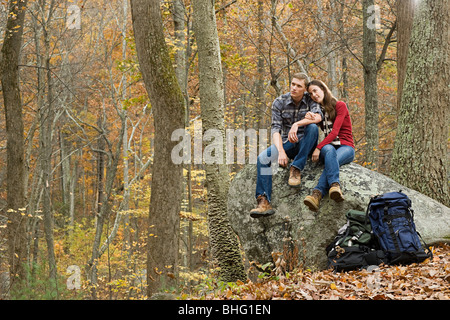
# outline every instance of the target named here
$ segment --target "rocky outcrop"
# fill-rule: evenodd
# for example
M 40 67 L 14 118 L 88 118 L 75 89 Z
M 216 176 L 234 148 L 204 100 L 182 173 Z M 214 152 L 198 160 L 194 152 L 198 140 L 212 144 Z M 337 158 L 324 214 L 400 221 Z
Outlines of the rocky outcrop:
M 316 184 L 324 166 L 308 162 L 302 173 L 302 187 L 298 189 L 287 186 L 288 170 L 280 167 L 273 177 L 273 185 L 272 204 L 277 213 L 272 216 L 258 219 L 250 218 L 249 211 L 257 205 L 255 199 L 256 177 L 256 165 L 248 165 L 238 172 L 230 186 L 228 202 L 228 210 L 231 226 L 238 236 L 248 261 L 253 261 L 261 265 L 273 261 L 272 253 L 286 253 L 306 267 L 314 269 L 321 269 L 326 267 L 326 259 L 325 248 L 333 240 L 338 230 L 345 222 L 345 213 L 351 209 L 365 211 L 371 197 L 378 194 L 401 190 L 411 198 L 417 229 L 428 244 L 450 241 L 450 209 L 434 200 L 420 193 L 402 186 L 386 176 L 367 169 L 354 163 L 342 166 L 340 172 L 341 186 L 345 198 L 345 202 L 337 203 L 325 196 L 317 213 L 312 212 L 303 204 L 303 200 L 312 190 Z

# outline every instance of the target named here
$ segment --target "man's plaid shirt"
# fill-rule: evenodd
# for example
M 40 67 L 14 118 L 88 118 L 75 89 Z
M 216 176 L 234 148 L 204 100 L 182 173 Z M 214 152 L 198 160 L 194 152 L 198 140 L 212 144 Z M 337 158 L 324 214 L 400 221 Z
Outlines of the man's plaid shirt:
M 289 92 L 275 99 L 272 105 L 272 122 L 271 131 L 272 135 L 276 132 L 280 132 L 284 144 L 288 139 L 288 134 L 291 128 L 292 124 L 303 119 L 308 111 L 312 111 L 311 112 L 320 114 L 323 120 L 323 115 L 321 110 L 321 106 L 312 100 L 309 93 L 305 93 L 301 101 L 299 106 L 296 106 Z M 304 126 L 300 126 L 297 133 L 300 142 L 304 133 Z

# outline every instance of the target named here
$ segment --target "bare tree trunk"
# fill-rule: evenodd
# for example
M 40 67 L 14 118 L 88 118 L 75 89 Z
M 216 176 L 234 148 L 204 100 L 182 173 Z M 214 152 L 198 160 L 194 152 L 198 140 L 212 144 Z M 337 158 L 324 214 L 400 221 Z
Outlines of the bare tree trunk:
M 342 63 L 341 61 L 342 68 L 342 82 L 341 99 L 345 101 L 350 108 L 349 103 L 349 98 L 348 89 L 349 85 L 348 76 L 348 66 L 347 51 L 342 51 Z M 344 49 L 346 45 L 346 36 L 345 38 L 346 31 L 344 25 L 344 13 L 345 3 L 341 2 L 337 19 L 337 23 L 339 32 L 340 44 Z
M 175 70 L 178 81 L 181 89 L 184 94 L 186 94 L 187 86 L 187 80 L 186 59 L 187 61 L 186 52 L 186 46 L 187 42 L 186 35 L 186 21 L 185 17 L 186 13 L 182 0 L 172 0 L 173 12 L 173 16 L 175 35 L 175 42 L 176 54 L 175 58 L 176 64 Z
M 263 23 L 264 15 L 264 4 L 262 0 L 258 0 L 257 5 L 257 11 L 258 23 L 257 34 L 258 40 L 257 44 L 258 48 L 257 69 L 256 92 L 256 108 L 254 116 L 256 123 L 255 129 L 261 129 L 266 127 L 263 122 L 265 118 L 264 115 L 266 111 L 265 100 L 264 76 L 264 71 L 265 63 L 263 54 L 264 44 L 264 27 Z
M 104 202 L 104 183 L 105 161 L 105 146 L 104 133 L 98 137 L 97 146 L 97 162 L 96 160 L 97 168 L 97 191 L 95 207 L 98 215 Z M 98 128 L 105 128 L 104 123 L 105 125 L 104 114 L 104 110 L 98 115 L 97 124 Z
M 413 23 L 415 8 L 417 1 L 413 0 L 397 0 L 396 4 L 397 12 L 397 71 L 398 75 L 397 98 L 397 110 L 401 109 L 400 108 L 400 104 L 403 90 L 403 86 L 406 72 L 408 52 L 411 32 Z
M 121 209 L 126 212 L 129 210 L 130 190 L 129 167 L 129 154 L 130 148 L 128 134 L 128 113 L 126 109 L 122 107 L 125 118 L 124 126 L 125 124 L 123 142 L 123 175 L 124 191 Z M 116 220 L 112 231 L 110 237 L 116 233 L 122 216 L 123 215 L 124 225 L 124 244 L 125 248 L 128 252 L 128 257 L 131 258 L 133 249 L 132 248 L 131 232 L 130 217 L 128 213 L 122 214 L 120 211 L 116 216 Z M 121 29 L 122 36 L 122 60 L 125 61 L 127 57 L 127 23 L 129 10 L 128 9 L 128 0 L 122 0 L 122 31 Z M 124 71 L 122 75 L 122 94 L 121 98 L 124 102 L 128 97 L 128 92 L 127 88 L 128 84 L 127 79 L 127 75 Z M 127 270 L 132 271 L 128 273 L 135 273 L 134 267 L 131 259 L 127 259 Z M 108 244 L 111 242 L 108 237 Z
M 11 280 L 9 284 L 13 285 L 16 278 L 24 279 L 25 273 L 25 264 L 27 260 L 26 251 L 27 246 L 26 225 L 26 215 L 19 214 L 19 209 L 24 208 L 25 202 L 25 193 L 24 186 L 25 178 L 24 155 L 24 130 L 22 114 L 22 102 L 19 84 L 19 63 L 22 44 L 22 39 L 27 1 L 21 1 L 20 6 L 17 5 L 17 1 L 10 1 L 8 7 L 8 16 L 5 36 L 1 53 L 2 55 L 0 65 L 1 79 L 5 111 L 7 143 L 7 213 L 9 221 L 7 233 L 8 241 L 10 276 Z
M 335 96 L 338 96 L 338 88 L 337 63 L 336 50 L 334 46 L 335 38 L 335 34 L 336 26 L 339 22 L 340 9 L 337 8 L 336 0 L 327 1 L 330 7 L 331 15 L 327 16 L 323 11 L 323 5 L 322 0 L 317 0 L 318 14 L 318 19 L 325 25 L 330 26 L 326 28 L 319 26 L 318 31 L 319 29 L 321 48 L 322 54 L 327 60 L 327 84 L 330 89 Z
M 36 96 L 37 110 L 41 110 L 44 108 L 45 100 L 45 67 L 43 62 L 41 41 L 43 28 L 37 15 L 31 15 L 32 22 L 32 26 L 34 33 L 34 39 L 36 59 L 36 64 L 37 92 Z M 28 215 L 33 216 L 39 208 L 43 188 L 42 187 L 42 174 L 35 174 L 30 185 L 26 177 L 26 182 L 25 187 L 27 202 Z M 34 241 L 29 241 L 30 250 L 29 258 L 31 269 L 33 279 L 35 275 L 35 265 L 37 265 L 38 254 L 40 233 L 39 231 L 40 219 L 35 217 L 31 223 L 30 222 L 29 233 Z M 29 131 L 28 142 L 26 149 L 26 169 L 31 167 L 31 157 L 33 149 L 33 137 L 35 131 L 39 132 L 40 118 L 39 112 L 37 112 L 31 130 Z M 38 12 L 40 5 L 38 2 L 34 2 L 32 9 L 34 12 Z M 31 173 L 27 169 L 27 176 L 29 177 Z M 40 172 L 38 168 L 36 172 Z
M 59 142 L 60 153 L 60 170 L 61 174 L 60 178 L 61 200 L 64 205 L 63 210 L 65 215 L 69 216 L 68 212 L 69 213 L 67 205 L 69 204 L 70 198 L 71 171 L 71 158 L 69 149 L 69 145 L 67 141 L 67 134 L 63 128 L 58 128 Z
M 335 96 L 338 96 L 338 85 L 339 81 L 338 70 L 338 58 L 337 54 L 339 51 L 335 50 L 336 44 L 336 36 L 335 34 L 340 17 L 340 6 L 338 9 L 338 1 L 332 0 L 330 3 L 330 8 L 332 13 L 330 17 L 330 27 L 332 31 L 328 37 L 328 42 L 330 49 L 327 59 L 328 68 L 328 81 L 329 87 Z
M 447 169 L 448 163 L 448 152 L 447 147 L 449 131 L 450 95 L 450 0 L 422 0 L 418 6 L 415 14 L 410 41 L 408 59 L 399 115 L 397 132 L 392 161 L 391 175 L 393 179 L 406 186 L 416 190 L 450 207 L 449 189 Z
M 51 202 L 51 195 L 52 165 L 51 161 L 52 157 L 52 136 L 54 115 L 53 96 L 53 86 L 52 75 L 50 65 L 50 37 L 49 32 L 50 26 L 49 24 L 52 18 L 55 2 L 56 1 L 52 0 L 50 3 L 48 14 L 44 21 L 43 31 L 44 41 L 44 57 L 46 73 L 47 89 L 47 99 L 40 111 L 40 157 L 41 171 L 43 183 L 43 210 L 45 239 L 46 239 L 50 279 L 56 282 L 57 269 L 56 268 L 56 261 L 54 249 L 53 228 L 53 216 Z M 45 1 L 41 9 L 45 10 Z
M 307 73 L 306 69 L 303 64 L 298 57 L 298 55 L 290 43 L 289 39 L 287 38 L 278 22 L 278 18 L 276 14 L 276 8 L 278 1 L 279 0 L 271 0 L 271 4 L 272 6 L 271 10 L 272 20 L 272 24 L 277 32 L 281 38 L 282 43 L 286 46 L 287 51 L 287 55 L 292 59 L 295 59 L 295 63 L 298 69 L 298 72 Z
M 368 164 L 367 167 L 374 169 L 378 168 L 378 147 L 379 143 L 378 124 L 378 103 L 377 72 L 376 32 L 375 25 L 368 19 L 372 19 L 374 13 L 369 10 L 374 7 L 374 0 L 363 0 L 363 58 L 364 80 L 365 102 L 365 134 L 366 138 L 365 157 Z
M 112 145 L 109 141 L 106 141 L 105 131 L 107 130 L 102 126 L 99 130 L 103 132 L 100 138 L 108 145 L 108 150 L 105 148 L 104 152 L 107 156 L 107 160 L 105 168 L 106 170 L 106 174 L 104 184 L 104 188 L 101 195 L 102 203 L 99 203 L 99 210 L 96 217 L 96 231 L 92 251 L 92 255 L 86 266 L 87 272 L 91 285 L 93 285 L 91 294 L 94 299 L 97 297 L 95 286 L 97 282 L 97 268 L 98 260 L 101 256 L 103 252 L 100 248 L 102 234 L 105 222 L 109 217 L 112 205 L 111 200 L 115 178 L 116 178 L 118 165 L 122 148 L 125 126 L 125 115 L 119 114 L 121 122 L 120 130 L 118 136 L 119 137 L 116 144 L 115 150 L 113 150 Z
M 176 284 L 179 248 L 179 216 L 182 194 L 182 165 L 175 164 L 171 158 L 171 152 L 177 143 L 171 140 L 173 130 L 184 128 L 185 116 L 185 101 L 179 86 L 168 50 L 165 42 L 159 0 L 131 0 L 131 8 L 137 53 L 142 74 L 154 113 L 155 136 L 154 141 L 154 159 L 152 171 L 151 197 L 149 215 L 149 225 L 147 271 L 148 293 L 149 297 L 160 290 Z
M 215 141 L 216 147 L 215 152 L 223 155 L 218 157 L 217 163 L 206 164 L 206 183 L 208 203 L 208 220 L 210 243 L 213 258 L 220 268 L 219 276 L 222 281 L 230 281 L 245 280 L 246 276 L 239 249 L 237 238 L 230 226 L 227 214 L 227 199 L 229 180 L 227 167 L 225 163 L 224 140 L 224 101 L 220 49 L 215 16 L 214 1 L 194 0 L 193 4 L 194 12 L 194 29 L 198 46 L 200 81 L 200 96 L 203 133 L 210 129 L 214 129 L 221 133 L 221 141 Z
M 188 77 L 188 63 L 187 63 L 190 53 L 189 29 L 187 23 L 185 6 L 182 0 L 172 0 L 173 12 L 173 17 L 176 42 L 175 43 L 176 50 L 175 61 L 175 70 L 178 81 L 186 102 L 185 126 L 189 127 L 190 114 L 189 109 L 189 101 L 187 81 Z M 192 219 L 187 219 L 187 223 L 183 233 L 184 239 L 182 239 L 181 243 L 185 243 L 186 248 L 186 252 L 183 263 L 188 270 L 192 270 L 193 265 L 192 261 L 193 257 L 192 253 L 193 245 L 193 224 Z M 192 188 L 192 164 L 189 163 L 184 166 L 187 172 L 186 178 L 187 196 L 187 211 L 191 213 L 193 209 Z

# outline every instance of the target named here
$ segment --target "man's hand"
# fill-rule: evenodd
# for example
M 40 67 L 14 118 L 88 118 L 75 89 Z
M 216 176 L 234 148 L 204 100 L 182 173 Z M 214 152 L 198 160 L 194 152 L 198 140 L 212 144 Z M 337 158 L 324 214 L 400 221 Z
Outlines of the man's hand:
M 298 141 L 297 130 L 298 132 L 298 124 L 294 123 L 291 128 L 288 134 L 288 140 L 292 143 L 297 143 Z
M 320 151 L 321 150 L 316 148 L 313 153 L 312 156 L 312 160 L 313 162 L 317 162 L 319 159 Z
M 279 152 L 278 160 L 278 164 L 282 167 L 287 167 L 288 163 L 288 158 L 284 150 L 281 152 Z

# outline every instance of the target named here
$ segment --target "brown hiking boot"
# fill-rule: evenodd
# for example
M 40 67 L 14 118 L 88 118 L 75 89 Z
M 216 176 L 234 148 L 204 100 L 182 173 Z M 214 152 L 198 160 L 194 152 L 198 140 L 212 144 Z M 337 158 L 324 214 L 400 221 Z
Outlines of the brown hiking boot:
M 301 184 L 301 174 L 299 169 L 292 166 L 290 168 L 290 173 L 288 183 L 291 187 L 299 187 Z
M 344 199 L 339 183 L 335 182 L 336 183 L 332 183 L 329 192 L 329 197 L 335 201 L 337 202 L 341 202 L 345 200 Z
M 257 206 L 255 209 L 251 210 L 250 215 L 253 218 L 257 218 L 269 216 L 275 213 L 275 211 L 272 207 L 270 203 L 264 195 L 261 195 L 257 197 Z
M 319 208 L 320 202 L 322 198 L 322 195 L 320 191 L 316 189 L 314 189 L 312 193 L 312 195 L 306 196 L 304 200 L 304 204 L 311 210 L 317 212 Z

